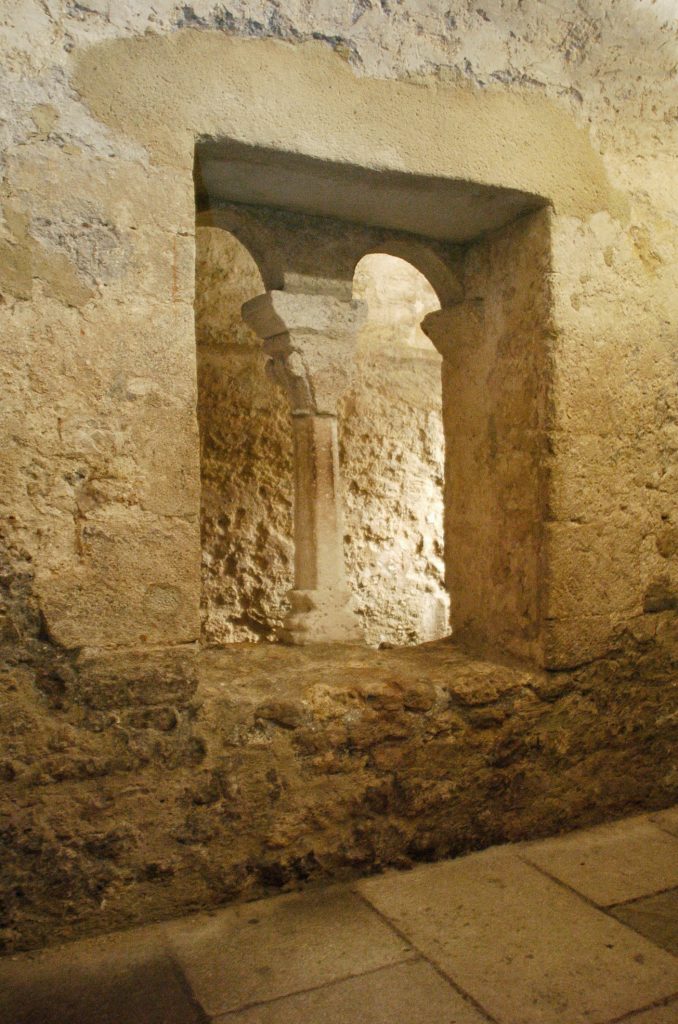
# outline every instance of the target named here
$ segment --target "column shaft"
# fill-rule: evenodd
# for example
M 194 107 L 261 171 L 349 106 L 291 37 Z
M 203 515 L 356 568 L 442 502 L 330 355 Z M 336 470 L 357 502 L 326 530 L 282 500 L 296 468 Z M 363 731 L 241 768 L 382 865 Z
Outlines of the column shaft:
M 292 417 L 294 435 L 295 485 L 295 588 L 301 590 L 314 590 L 344 585 L 343 532 L 343 520 L 340 497 L 337 422 L 336 417 L 307 414 L 297 414 Z
M 320 642 L 361 643 L 362 635 L 346 579 L 343 548 L 343 525 L 336 411 L 339 399 L 355 373 L 356 332 L 366 313 L 363 304 L 323 295 L 309 295 L 273 291 L 249 301 L 243 308 L 243 316 L 263 339 L 273 378 L 284 388 L 290 403 L 294 442 L 295 506 L 294 517 L 295 545 L 295 588 L 289 594 L 291 609 L 280 635 L 287 642 L 297 644 Z

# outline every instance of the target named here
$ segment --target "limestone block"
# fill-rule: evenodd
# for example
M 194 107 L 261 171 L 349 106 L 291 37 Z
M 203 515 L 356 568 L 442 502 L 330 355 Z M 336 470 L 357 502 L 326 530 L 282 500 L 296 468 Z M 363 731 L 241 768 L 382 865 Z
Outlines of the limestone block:
M 621 522 L 632 519 L 644 529 L 650 529 L 665 511 L 661 493 L 655 485 L 655 480 L 663 476 L 664 457 L 655 432 L 631 436 L 608 433 L 601 435 L 553 431 L 549 438 L 549 487 L 547 506 L 550 517 L 563 520 Z
M 547 669 L 556 670 L 560 669 L 567 670 L 603 657 L 613 647 L 616 634 L 616 618 L 608 614 L 597 615 L 577 615 L 546 620 L 543 626 L 542 637 L 543 664 Z
M 355 612 L 355 603 L 352 593 L 347 587 L 334 586 L 319 590 L 310 590 L 292 589 L 288 596 L 291 610 L 285 619 L 279 635 L 284 642 L 297 645 L 330 643 L 353 644 L 364 644 L 364 635 Z
M 29 259 L 35 277 L 44 278 L 53 292 L 80 306 L 96 293 L 117 292 L 158 299 L 192 301 L 192 243 L 194 210 L 191 177 L 170 176 L 166 170 L 145 168 L 130 162 L 110 163 L 84 156 L 78 159 L 60 149 L 31 146 L 29 156 L 22 154 L 12 157 L 9 164 L 19 190 L 17 199 L 5 210 L 11 213 L 12 242 L 16 259 Z
M 545 539 L 549 570 L 545 609 L 548 618 L 585 617 L 624 613 L 633 614 L 640 610 L 640 569 L 638 556 L 639 538 L 637 530 L 627 525 L 625 529 L 615 529 L 601 523 L 553 523 L 545 524 Z
M 635 433 L 638 438 L 654 426 L 657 402 L 675 411 L 676 389 L 665 390 L 665 381 L 670 378 L 674 339 L 670 325 L 675 317 L 675 261 L 671 255 L 672 245 L 662 252 L 665 229 L 657 225 L 658 250 L 650 261 L 639 245 L 637 225 L 625 227 L 601 212 L 584 221 L 555 217 L 552 224 L 553 254 L 553 297 L 556 357 L 553 399 L 554 426 L 577 432 L 603 434 Z
M 292 435 L 287 401 L 279 388 L 272 388 L 265 372 L 265 359 L 259 344 L 232 346 L 222 354 L 207 346 L 198 346 L 199 407 L 201 441 L 201 471 L 203 626 L 205 639 L 212 644 L 270 637 L 281 624 L 286 607 L 286 595 L 293 585 L 293 516 Z
M 320 1019 L 326 1024 L 343 1024 L 347 1020 L 360 1019 L 363 1024 L 384 1024 L 399 1016 L 417 1021 L 421 1024 L 447 1024 L 451 1020 L 456 1024 L 485 1024 L 486 1019 L 427 963 L 420 961 L 395 966 L 350 978 L 309 992 L 303 992 L 279 999 L 272 1003 L 215 1019 L 217 1024 L 295 1024 L 299 1020 Z M 667 1016 L 646 1021 L 640 1024 L 672 1024 Z
M 446 587 L 450 595 L 453 635 L 473 643 L 476 649 L 497 652 L 503 649 L 525 657 L 538 659 L 540 651 L 539 638 L 540 622 L 539 593 L 543 583 L 538 574 L 538 539 L 528 522 L 520 530 L 513 523 L 509 540 L 497 541 L 497 520 L 475 518 L 469 521 L 454 522 L 448 520 L 445 538 L 446 552 Z
M 199 346 L 243 344 L 260 345 L 259 339 L 255 331 L 245 323 L 240 310 L 244 302 L 261 294 L 265 289 L 260 270 L 247 248 L 230 232 L 219 227 L 197 226 L 195 236 L 195 274 L 196 278 L 195 299 L 196 338 Z
M 68 549 L 51 550 L 43 559 L 36 583 L 37 594 L 50 636 L 65 647 L 149 644 L 173 644 L 189 642 L 197 638 L 199 629 L 199 551 L 197 518 L 164 517 L 113 506 L 85 517 L 75 524 L 77 556 L 74 560 Z
M 445 541 L 446 583 L 450 593 L 452 625 L 457 632 L 473 643 L 530 657 L 540 656 L 541 592 L 551 568 L 543 559 L 543 502 L 546 491 L 546 448 L 545 396 L 549 382 L 547 353 L 551 334 L 547 276 L 550 221 L 548 215 L 538 212 L 470 246 L 465 258 L 465 301 L 425 317 L 424 327 L 442 351 L 443 409 L 445 436 Z
M 348 303 L 330 296 L 278 291 L 272 291 L 256 298 L 245 304 L 241 314 L 261 338 L 268 339 L 284 333 L 299 334 L 304 337 L 315 334 L 334 339 L 353 334 L 360 326 L 366 315 L 365 304 L 355 299 Z
M 373 907 L 403 930 L 447 976 L 452 978 L 497 1020 L 520 1021 L 529 1024 L 559 1024 L 564 1019 L 583 1022 L 588 1018 L 604 1020 L 607 1015 L 623 1016 L 673 992 L 678 970 L 673 957 L 588 904 L 508 851 L 492 850 L 461 860 L 434 866 L 405 877 L 394 875 L 360 882 L 359 889 Z M 581 938 L 573 943 L 572 934 Z
M 606 907 L 639 899 L 678 886 L 678 840 L 643 817 L 627 819 L 623 822 L 591 830 L 586 833 L 530 845 L 525 851 L 524 858 L 599 906 Z
M 313 897 L 288 894 L 250 908 L 231 908 L 214 917 L 195 922 L 177 922 L 166 926 L 165 934 L 172 950 L 201 1002 L 211 1016 L 246 1005 L 259 998 L 273 999 L 304 988 L 319 986 L 365 969 L 375 969 L 411 959 L 410 947 L 369 911 L 358 897 L 347 889 L 336 887 Z M 313 957 L 295 939 L 302 933 L 315 950 Z M 238 968 L 232 971 L 224 970 L 224 963 Z

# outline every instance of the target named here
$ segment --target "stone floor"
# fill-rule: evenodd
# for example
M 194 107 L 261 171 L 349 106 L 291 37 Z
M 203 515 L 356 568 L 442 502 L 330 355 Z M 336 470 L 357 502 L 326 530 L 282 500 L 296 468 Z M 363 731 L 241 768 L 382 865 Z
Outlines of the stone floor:
M 566 1024 L 678 1024 L 678 812 L 677 808 L 543 841 L 507 846 L 406 872 L 391 872 L 347 885 L 290 894 L 0 961 L 0 1024 L 192 1024 L 209 1021 L 225 1024 Z

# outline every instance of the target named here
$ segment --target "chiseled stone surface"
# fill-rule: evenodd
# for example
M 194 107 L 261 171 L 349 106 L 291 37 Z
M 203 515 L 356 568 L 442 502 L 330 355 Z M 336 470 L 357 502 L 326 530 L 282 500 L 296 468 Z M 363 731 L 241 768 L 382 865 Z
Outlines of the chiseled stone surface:
M 465 301 L 424 321 L 436 325 L 431 338 L 442 353 L 443 425 L 446 439 L 445 500 L 445 562 L 454 634 L 484 650 L 506 651 L 541 662 L 543 655 L 543 595 L 550 583 L 550 571 L 543 558 L 543 497 L 547 490 L 544 411 L 551 385 L 547 353 L 550 337 L 550 218 L 542 211 L 484 237 L 467 249 L 464 264 Z
M 198 364 L 198 417 L 200 432 L 202 580 L 201 597 L 202 635 L 208 645 L 272 639 L 286 611 L 286 595 L 293 585 L 292 444 L 288 403 L 281 389 L 271 386 L 260 341 L 241 319 L 240 305 L 265 290 L 261 276 L 251 256 L 231 234 L 217 228 L 199 227 L 196 232 L 196 333 Z
M 603 0 L 546 7 L 537 0 L 441 5 L 410 1 L 397 5 L 253 5 L 138 1 L 73 9 L 30 1 L 11 7 L 1 29 L 8 101 L 3 150 L 2 250 L 3 436 L 11 439 L 3 469 L 3 511 L 12 568 L 31 560 L 36 598 L 49 636 L 68 647 L 191 641 L 199 634 L 199 486 L 194 317 L 195 194 L 192 173 L 196 137 L 222 138 L 396 174 L 436 175 L 461 182 L 470 207 L 474 188 L 517 189 L 551 206 L 547 316 L 535 350 L 535 325 L 522 315 L 534 309 L 530 251 L 506 245 L 501 233 L 487 244 L 505 255 L 493 274 L 493 290 L 467 296 L 489 304 L 488 336 L 497 356 L 476 367 L 501 406 L 496 417 L 485 407 L 475 442 L 483 479 L 501 462 L 498 502 L 513 472 L 545 484 L 531 491 L 532 505 L 504 509 L 515 560 L 504 546 L 489 566 L 485 541 L 499 532 L 477 516 L 477 563 L 510 594 L 490 616 L 501 633 L 502 610 L 511 615 L 513 647 L 541 615 L 546 636 L 525 646 L 561 668 L 611 653 L 628 633 L 653 631 L 657 614 L 676 610 L 674 387 L 675 222 L 673 91 L 675 36 L 670 0 L 647 5 L 621 0 L 614 20 Z M 532 355 L 538 361 L 539 383 L 521 376 L 519 389 L 538 396 L 534 426 L 521 419 L 513 436 L 498 428 L 526 406 L 501 378 L 507 366 L 532 370 Z M 283 285 L 328 281 L 310 254 Z M 549 465 L 544 479 L 533 463 L 539 453 Z M 482 607 L 481 596 L 467 608 L 470 621 Z M 539 602 L 532 585 L 538 564 Z
M 443 441 L 440 357 L 418 326 L 424 314 L 440 303 L 425 277 L 402 259 L 376 253 L 361 260 L 355 272 L 353 295 L 368 304 L 368 317 L 358 336 L 358 370 L 352 385 L 341 401 L 339 424 L 345 526 L 344 555 L 354 602 L 367 643 L 421 643 L 448 634 L 448 598 L 443 586 Z M 272 387 L 260 341 L 239 315 L 242 304 L 266 290 L 250 253 L 227 231 L 203 225 L 196 230 L 196 329 L 198 348 L 198 411 L 201 439 L 202 604 L 203 636 L 209 644 L 272 639 L 287 611 L 287 594 L 293 588 L 292 435 L 287 398 L 281 388 Z M 317 228 L 308 245 L 322 244 L 322 232 Z
M 395 874 L 358 883 L 357 889 L 423 953 L 486 1009 L 492 1018 L 504 1024 L 586 1024 L 614 1019 L 678 992 L 678 960 L 608 917 L 529 866 L 508 850 L 488 850 L 454 862 L 424 868 L 405 877 Z
M 578 834 L 527 846 L 523 855 L 529 861 L 601 906 L 605 906 L 637 899 L 678 885 L 678 841 L 644 817 L 604 826 Z
M 1 405 L 0 574 L 2 665 L 3 891 L 3 942 L 12 948 L 217 904 L 239 896 L 548 832 L 674 801 L 678 580 L 675 352 L 676 348 L 675 23 L 673 0 L 625 0 L 558 3 L 508 0 L 332 4 L 147 0 L 27 1 L 6 5 L 0 20 L 3 84 L 0 262 Z M 455 409 L 453 379 L 446 373 L 448 582 L 454 618 L 484 655 L 511 650 L 555 671 L 527 679 L 506 669 L 397 653 L 390 662 L 321 651 L 305 662 L 265 649 L 265 665 L 243 651 L 225 652 L 222 665 L 173 668 L 200 635 L 200 474 L 195 333 L 195 142 L 206 137 L 283 151 L 402 178 L 442 177 L 460 184 L 460 221 L 477 225 L 516 189 L 545 207 L 465 247 L 445 304 L 463 300 L 463 316 L 479 329 L 476 362 L 467 346 L 470 391 Z M 349 293 L 354 267 L 340 243 L 332 248 L 342 272 L 332 277 L 322 251 L 304 243 L 269 288 Z M 407 421 L 418 436 L 416 470 L 439 465 L 438 431 L 430 450 L 419 413 Z M 248 438 L 281 463 L 282 491 L 290 468 L 288 447 Z M 280 585 L 291 553 L 281 538 L 272 572 Z M 241 631 L 260 635 L 262 600 Z M 439 211 L 435 189 L 422 197 L 431 224 Z M 431 562 L 438 588 L 441 566 L 422 551 L 416 580 Z M 349 556 L 351 573 L 369 561 L 356 544 Z M 98 670 L 83 648 L 109 650 Z M 432 285 L 440 262 L 435 252 L 426 265 Z M 285 508 L 271 525 L 284 537 Z M 358 493 L 348 526 L 360 521 Z

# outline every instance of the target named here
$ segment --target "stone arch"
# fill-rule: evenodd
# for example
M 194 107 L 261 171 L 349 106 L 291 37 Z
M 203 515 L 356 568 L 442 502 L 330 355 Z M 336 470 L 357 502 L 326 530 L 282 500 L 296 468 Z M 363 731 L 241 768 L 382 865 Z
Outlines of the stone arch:
M 232 234 L 245 248 L 256 264 L 261 275 L 265 290 L 283 289 L 285 281 L 283 260 L 273 234 L 261 221 L 249 216 L 246 211 L 233 206 L 210 209 L 196 214 L 196 227 L 208 226 L 222 229 Z
M 411 645 L 438 639 L 449 634 L 449 602 L 444 583 L 444 437 L 442 411 L 441 357 L 419 326 L 425 314 L 440 309 L 440 296 L 427 277 L 406 255 L 413 252 L 404 245 L 377 244 L 357 262 L 354 277 L 354 300 L 366 303 L 367 316 L 358 336 L 356 377 L 342 401 L 340 411 L 341 465 L 345 485 L 346 553 L 349 576 L 368 642 L 375 644 Z
M 402 238 L 395 236 L 387 236 L 360 252 L 353 268 L 353 275 L 360 261 L 367 255 L 382 254 L 392 256 L 403 260 L 408 263 L 423 275 L 436 293 L 441 309 L 462 301 L 463 291 L 460 275 L 454 264 L 454 259 L 446 252 L 437 252 L 438 247 L 431 243 L 414 238 Z

